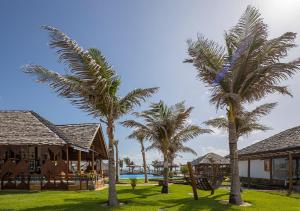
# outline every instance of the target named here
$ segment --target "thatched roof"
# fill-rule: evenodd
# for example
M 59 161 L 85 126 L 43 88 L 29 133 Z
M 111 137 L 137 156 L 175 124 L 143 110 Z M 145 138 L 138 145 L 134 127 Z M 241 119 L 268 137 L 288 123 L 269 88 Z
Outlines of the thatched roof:
M 240 150 L 238 152 L 239 155 L 260 154 L 260 153 L 281 151 L 299 147 L 300 149 L 300 126 L 292 128 L 289 129 L 272 136 L 268 138 L 251 145 Z
M 226 158 L 214 153 L 207 153 L 207 154 L 196 159 L 192 161 L 192 165 L 202 165 L 200 164 L 206 165 L 217 164 L 224 165 L 229 164 L 229 159 Z
M 56 125 L 56 127 L 64 133 L 68 138 L 68 139 L 72 141 L 72 143 L 81 147 L 89 149 L 91 146 L 97 131 L 98 131 L 99 127 L 99 124 L 93 123 L 86 123 L 82 124 L 72 124 L 60 125 Z
M 104 152 L 106 152 L 106 147 L 99 124 L 90 123 L 86 124 L 78 124 L 56 125 L 53 124 L 36 113 L 32 111 L 0 111 L 0 145 L 64 145 L 69 144 L 74 147 L 78 147 L 76 148 L 83 151 L 88 151 L 92 144 L 98 131 L 101 136 L 102 146 Z
M 34 112 L 32 111 L 0 111 L 0 145 L 26 145 L 30 144 L 39 145 L 63 145 L 67 143 L 68 139 L 60 132 L 55 128 L 55 126 Z

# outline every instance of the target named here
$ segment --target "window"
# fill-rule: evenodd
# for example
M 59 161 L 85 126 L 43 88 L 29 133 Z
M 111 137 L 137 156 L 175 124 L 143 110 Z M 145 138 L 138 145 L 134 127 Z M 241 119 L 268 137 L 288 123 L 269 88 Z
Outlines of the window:
M 270 160 L 264 160 L 264 171 L 270 171 Z
M 273 178 L 276 179 L 286 179 L 288 176 L 288 160 L 285 158 L 276 158 L 278 159 L 273 159 Z
M 29 163 L 29 168 L 31 172 L 35 171 L 35 160 L 30 160 Z

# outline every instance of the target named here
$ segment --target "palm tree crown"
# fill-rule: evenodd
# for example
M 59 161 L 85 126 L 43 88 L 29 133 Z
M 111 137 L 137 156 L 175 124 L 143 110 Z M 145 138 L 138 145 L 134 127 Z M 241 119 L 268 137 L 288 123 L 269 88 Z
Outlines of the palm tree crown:
M 189 118 L 193 109 L 192 107 L 186 108 L 184 102 L 178 103 L 172 106 L 168 107 L 164 102 L 160 101 L 159 103 L 155 103 L 151 105 L 149 109 L 139 113 L 135 113 L 136 116 L 143 119 L 145 123 L 141 123 L 134 120 L 128 120 L 123 122 L 122 124 L 127 127 L 131 127 L 136 129 L 136 133 L 142 132 L 145 138 L 151 141 L 151 145 L 147 149 L 157 149 L 163 154 L 164 158 L 164 183 L 162 193 L 168 193 L 168 185 L 167 181 L 168 175 L 168 169 L 167 164 L 172 156 L 172 159 L 177 152 L 187 150 L 187 149 L 183 144 L 201 134 L 205 133 L 209 133 L 212 131 L 207 129 L 203 129 L 198 126 L 188 123 Z
M 236 124 L 236 129 L 238 138 L 239 137 L 250 134 L 254 131 L 263 131 L 270 130 L 271 128 L 258 122 L 260 117 L 265 116 L 270 113 L 273 108 L 278 104 L 276 103 L 266 103 L 255 108 L 254 110 L 250 111 L 244 111 L 240 112 L 240 115 L 236 117 L 237 119 L 235 120 Z M 220 117 L 218 118 L 212 119 L 205 122 L 204 123 L 204 124 L 220 129 L 228 130 L 228 119 L 224 117 Z

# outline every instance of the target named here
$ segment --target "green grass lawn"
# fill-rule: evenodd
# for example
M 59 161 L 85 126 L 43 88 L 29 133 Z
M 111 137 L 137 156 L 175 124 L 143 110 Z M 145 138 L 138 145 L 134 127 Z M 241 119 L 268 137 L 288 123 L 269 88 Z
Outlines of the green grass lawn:
M 213 211 L 223 210 L 300 210 L 300 196 L 298 193 L 287 197 L 284 193 L 270 192 L 264 192 L 252 190 L 246 190 L 243 194 L 244 200 L 252 203 L 253 207 L 240 207 L 223 205 L 219 204 L 219 200 L 228 198 L 228 191 L 224 190 L 217 190 L 215 195 L 210 196 L 208 192 L 199 191 L 200 197 L 198 201 L 194 201 L 191 193 L 192 191 L 190 186 L 180 185 L 170 185 L 170 194 L 166 195 L 160 194 L 160 187 L 154 186 L 137 186 L 135 191 L 131 191 L 131 187 L 118 186 L 118 192 L 120 201 L 129 203 L 117 209 L 110 209 L 102 207 L 107 198 L 107 190 L 97 191 L 84 191 L 80 192 L 68 191 L 53 191 L 31 192 L 0 192 L 0 210 L 75 210 L 85 210 L 89 211 L 96 210 L 148 210 L 146 211 L 162 209 L 186 211 L 195 210 L 215 210 Z

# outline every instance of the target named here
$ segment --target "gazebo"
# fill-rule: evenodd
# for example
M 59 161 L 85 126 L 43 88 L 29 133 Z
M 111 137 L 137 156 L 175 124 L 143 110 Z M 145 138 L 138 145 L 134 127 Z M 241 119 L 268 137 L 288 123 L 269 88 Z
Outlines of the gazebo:
M 154 164 L 151 165 L 154 167 L 154 171 L 153 174 L 160 175 L 163 170 L 164 166 L 163 163 L 164 165 L 163 161 L 160 161 Z M 168 165 L 169 171 L 173 171 L 177 172 L 177 167 L 178 169 L 179 165 L 172 162 L 171 164 L 169 161 Z
M 214 174 L 221 174 L 225 176 L 225 175 L 229 175 L 229 170 L 230 166 L 229 159 L 214 153 L 207 153 L 207 154 L 196 159 L 192 161 L 192 165 L 194 169 L 195 173 L 195 174 L 209 177 Z
M 36 113 L 32 111 L 0 111 L 0 173 L 1 189 L 27 189 L 31 190 L 52 189 L 68 189 L 73 190 L 80 189 L 97 188 L 104 184 L 102 172 L 102 160 L 107 160 L 107 149 L 104 140 L 101 128 L 99 124 L 79 124 L 57 125 L 53 124 Z

